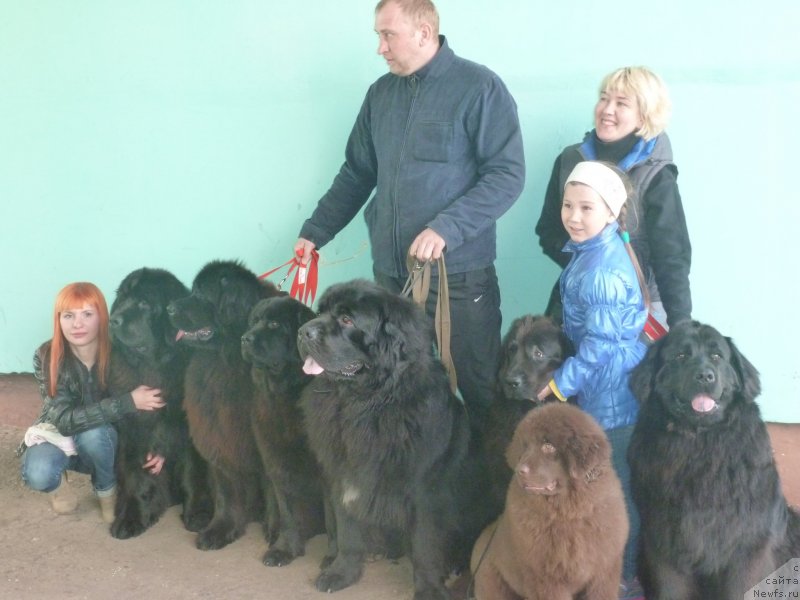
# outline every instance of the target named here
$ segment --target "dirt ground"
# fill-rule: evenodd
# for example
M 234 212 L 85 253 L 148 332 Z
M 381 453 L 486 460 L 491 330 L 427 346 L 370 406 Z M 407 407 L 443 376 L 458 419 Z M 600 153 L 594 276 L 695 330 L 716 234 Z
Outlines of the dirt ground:
M 45 496 L 26 489 L 19 478 L 19 462 L 13 453 L 26 428 L 38 414 L 40 400 L 31 374 L 0 374 L 0 571 L 0 595 L 4 598 L 77 600 L 147 598 L 151 600 L 260 598 L 266 600 L 299 600 L 323 598 L 313 585 L 325 547 L 322 535 L 311 540 L 306 556 L 283 568 L 267 568 L 259 561 L 266 548 L 259 525 L 251 524 L 243 538 L 221 550 L 203 552 L 194 547 L 194 536 L 181 526 L 179 507 L 173 507 L 156 525 L 139 537 L 123 541 L 112 538 L 103 522 L 87 476 L 72 474 L 81 499 L 76 513 L 62 517 L 53 513 Z M 380 560 L 367 564 L 362 581 L 334 595 L 339 600 L 406 600 L 412 597 L 411 567 L 406 559 L 398 561 Z M 787 500 L 800 506 L 800 425 L 768 425 Z M 463 581 L 461 591 L 453 596 L 463 597 Z
M 27 427 L 38 414 L 40 403 L 32 375 L 0 375 L 0 547 L 0 597 L 20 599 L 99 600 L 116 599 L 179 600 L 197 598 L 208 599 L 319 600 L 325 597 L 313 585 L 326 546 L 323 535 L 311 540 L 306 555 L 286 567 L 270 568 L 262 565 L 261 557 L 267 547 L 258 524 L 250 524 L 244 537 L 221 550 L 201 551 L 194 548 L 194 535 L 182 527 L 179 507 L 172 507 L 156 525 L 140 536 L 129 540 L 115 540 L 101 520 L 98 504 L 87 476 L 71 473 L 80 497 L 77 513 L 60 517 L 51 511 L 47 496 L 24 488 L 19 475 L 19 461 L 14 452 Z M 411 566 L 405 558 L 399 561 L 382 560 L 368 563 L 361 582 L 334 595 L 339 600 L 408 600 L 412 595 Z

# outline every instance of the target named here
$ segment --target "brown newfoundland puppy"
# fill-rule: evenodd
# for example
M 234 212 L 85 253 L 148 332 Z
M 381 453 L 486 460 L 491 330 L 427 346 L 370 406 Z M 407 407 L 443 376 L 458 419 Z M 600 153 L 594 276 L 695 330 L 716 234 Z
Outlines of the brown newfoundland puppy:
M 631 377 L 631 387 L 642 404 L 639 419 L 633 434 L 628 456 L 632 472 L 632 489 L 641 518 L 641 577 L 648 600 L 678 599 L 695 600 L 741 600 L 746 591 L 791 558 L 800 556 L 800 517 L 789 509 L 783 497 L 767 431 L 755 399 L 761 390 L 757 371 L 730 340 L 711 327 L 692 320 L 674 326 L 668 334 L 652 347 Z
M 575 406 L 561 403 L 551 403 L 529 413 L 520 423 L 507 450 L 507 459 L 515 474 L 508 490 L 505 510 L 496 523 L 484 529 L 473 550 L 471 563 L 477 600 L 565 599 L 617 600 L 622 564 L 622 555 L 628 532 L 628 522 L 621 485 L 611 465 L 610 446 L 603 431 L 591 417 Z
M 195 277 L 190 295 L 170 303 L 167 310 L 180 343 L 191 347 L 193 351 L 186 373 L 184 404 L 192 440 L 196 448 L 209 465 L 214 493 L 214 514 L 212 520 L 197 536 L 196 547 L 204 550 L 221 548 L 240 537 L 249 521 L 260 520 L 264 517 L 264 498 L 267 482 L 252 430 L 253 387 L 250 375 L 250 365 L 241 356 L 241 336 L 246 332 L 250 311 L 260 299 L 280 294 L 272 284 L 260 282 L 256 275 L 236 261 L 212 261 L 203 267 Z
M 409 300 L 393 294 L 368 281 L 360 280 L 331 286 L 320 299 L 320 315 L 302 326 L 297 339 L 307 372 L 318 375 L 304 391 L 302 399 L 310 445 L 321 466 L 327 483 L 326 498 L 334 518 L 329 527 L 335 534 L 329 553 L 330 564 L 324 567 L 315 584 L 319 590 L 331 592 L 353 584 L 361 576 L 368 540 L 376 529 L 388 537 L 402 539 L 413 563 L 415 600 L 450 598 L 443 582 L 451 567 L 466 567 L 470 548 L 487 519 L 472 502 L 486 490 L 468 458 L 469 426 L 464 405 L 450 392 L 448 378 L 441 363 L 434 357 L 432 328 L 425 314 Z
M 312 310 L 288 295 L 261 300 L 251 311 L 248 329 L 241 338 L 241 349 L 243 358 L 251 364 L 251 374 L 255 389 L 252 421 L 256 444 L 276 502 L 277 537 L 262 559 L 266 566 L 283 566 L 304 553 L 306 539 L 324 531 L 323 506 L 323 489 L 320 469 L 308 445 L 299 399 L 302 389 L 313 378 L 302 371 L 303 363 L 297 349 L 297 334 L 300 326 L 315 316 Z
M 529 411 L 542 404 L 537 400 L 537 393 L 546 386 L 553 373 L 571 352 L 571 345 L 561 329 L 547 316 L 525 315 L 514 321 L 503 339 L 501 361 L 497 379 L 495 396 L 489 412 L 484 441 L 485 450 L 491 481 L 490 495 L 493 505 L 493 518 L 502 512 L 509 483 L 513 473 L 506 463 L 505 453 L 518 424 Z

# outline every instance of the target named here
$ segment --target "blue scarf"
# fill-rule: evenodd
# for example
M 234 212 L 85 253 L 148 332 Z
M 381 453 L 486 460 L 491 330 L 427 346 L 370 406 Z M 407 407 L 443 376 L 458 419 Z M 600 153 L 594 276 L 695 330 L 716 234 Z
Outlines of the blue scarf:
M 631 150 L 617 165 L 623 172 L 627 172 L 633 167 L 645 161 L 652 153 L 658 138 L 655 137 L 647 141 L 640 137 Z M 596 134 L 593 129 L 586 137 L 580 148 L 580 150 L 587 160 L 597 160 L 597 151 L 595 145 L 595 138 Z

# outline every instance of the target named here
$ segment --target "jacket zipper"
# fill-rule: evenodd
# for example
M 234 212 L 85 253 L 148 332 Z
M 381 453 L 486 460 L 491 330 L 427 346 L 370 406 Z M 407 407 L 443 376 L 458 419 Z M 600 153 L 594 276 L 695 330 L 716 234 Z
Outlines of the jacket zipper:
M 404 253 L 404 249 L 399 247 L 400 241 L 399 206 L 398 192 L 400 172 L 402 166 L 415 104 L 419 89 L 420 79 L 415 73 L 407 78 L 407 84 L 411 89 L 411 103 L 409 109 L 396 169 L 393 187 L 392 199 L 393 213 L 394 218 L 393 245 L 395 249 L 395 259 L 397 271 L 402 274 L 406 272 L 406 263 Z

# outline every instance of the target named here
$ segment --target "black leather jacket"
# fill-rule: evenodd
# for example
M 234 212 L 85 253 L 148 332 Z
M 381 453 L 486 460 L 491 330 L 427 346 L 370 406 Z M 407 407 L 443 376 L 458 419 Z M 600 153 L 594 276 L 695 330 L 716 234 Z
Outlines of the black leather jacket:
M 55 397 L 50 397 L 48 392 L 50 340 L 41 345 L 34 354 L 34 375 L 38 383 L 43 403 L 42 411 L 36 423 L 52 423 L 62 435 L 69 436 L 91 429 L 105 423 L 112 423 L 118 421 L 124 416 L 137 411 L 130 392 L 112 397 L 106 397 L 106 391 L 101 389 L 96 365 L 90 370 L 67 350 L 59 373 Z

